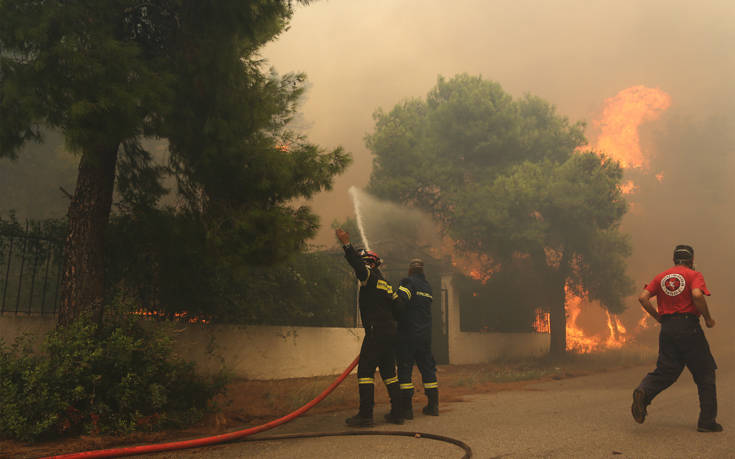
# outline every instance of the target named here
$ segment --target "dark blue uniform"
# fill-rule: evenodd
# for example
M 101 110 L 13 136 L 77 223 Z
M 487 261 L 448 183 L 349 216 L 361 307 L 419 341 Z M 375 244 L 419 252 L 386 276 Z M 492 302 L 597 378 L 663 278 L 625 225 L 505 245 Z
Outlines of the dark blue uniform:
M 421 374 L 423 386 L 429 400 L 429 405 L 423 410 L 427 414 L 438 415 L 438 385 L 436 375 L 436 365 L 431 349 L 432 320 L 431 316 L 432 292 L 431 287 L 422 273 L 415 273 L 406 278 L 402 279 L 394 294 L 396 315 L 398 320 L 398 346 L 397 350 L 398 364 L 398 376 L 404 404 L 404 417 L 412 419 L 412 398 L 414 391 L 414 387 L 412 383 L 412 370 L 415 362 Z
M 353 268 L 360 283 L 359 298 L 360 314 L 365 333 L 361 348 L 357 374 L 360 399 L 359 414 L 351 422 L 348 418 L 348 425 L 361 426 L 370 425 L 373 416 L 374 396 L 374 374 L 377 367 L 390 395 L 392 411 L 398 412 L 400 397 L 395 367 L 396 323 L 392 313 L 393 289 L 384 278 L 380 270 L 367 267 L 355 249 L 348 244 L 344 248 L 346 259 Z

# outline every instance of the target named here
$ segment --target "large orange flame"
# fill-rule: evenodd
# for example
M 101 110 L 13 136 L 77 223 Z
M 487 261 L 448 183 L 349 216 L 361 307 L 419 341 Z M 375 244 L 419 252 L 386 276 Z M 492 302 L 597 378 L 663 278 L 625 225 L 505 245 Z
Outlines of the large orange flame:
M 620 161 L 621 165 L 625 168 L 639 168 L 645 171 L 649 166 L 649 160 L 641 151 L 639 135 L 639 127 L 642 123 L 655 120 L 671 105 L 671 98 L 667 93 L 657 88 L 648 88 L 639 84 L 621 91 L 616 96 L 607 99 L 600 120 L 593 122 L 600 130 L 594 149 Z
M 671 105 L 671 97 L 661 89 L 637 85 L 623 90 L 614 96 L 605 100 L 603 111 L 599 119 L 591 123 L 598 128 L 598 137 L 591 147 L 595 150 L 619 161 L 624 169 L 635 168 L 647 173 L 650 166 L 649 160 L 641 149 L 639 133 L 640 124 L 658 119 Z M 581 305 L 585 299 L 577 296 L 566 287 L 567 332 L 567 349 L 575 352 L 586 353 L 604 349 L 619 348 L 630 339 L 625 328 L 618 317 L 607 312 L 607 326 L 610 335 L 604 339 L 598 336 L 588 336 L 577 324 L 577 319 L 581 311 Z M 631 179 L 620 185 L 620 191 L 624 194 L 633 194 L 639 188 Z M 639 323 L 636 330 L 640 331 L 648 326 L 645 316 Z M 664 173 L 659 171 L 655 176 L 658 182 L 663 181 Z M 636 210 L 635 203 L 631 203 L 631 212 Z
M 577 320 L 581 312 L 581 307 L 582 303 L 588 301 L 585 294 L 584 298 L 577 295 L 567 285 L 565 287 L 567 319 L 566 334 L 567 350 L 576 353 L 587 353 L 596 352 L 608 349 L 614 349 L 622 347 L 629 339 L 626 328 L 617 316 L 606 311 L 607 320 L 608 336 L 592 335 L 588 335 L 577 325 Z
M 587 336 L 583 330 L 577 324 L 577 319 L 581 311 L 581 305 L 583 298 L 576 295 L 567 285 L 565 288 L 565 306 L 567 315 L 566 330 L 566 350 L 578 353 L 589 353 L 598 349 L 600 345 L 600 339 L 593 336 Z

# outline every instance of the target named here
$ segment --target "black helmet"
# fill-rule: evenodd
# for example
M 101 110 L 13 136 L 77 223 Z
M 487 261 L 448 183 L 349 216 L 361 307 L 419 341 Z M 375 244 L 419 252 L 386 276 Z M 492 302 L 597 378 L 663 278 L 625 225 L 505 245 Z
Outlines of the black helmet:
M 674 264 L 684 261 L 692 261 L 694 254 L 694 250 L 691 246 L 687 245 L 677 245 L 674 250 L 673 257 Z
M 380 266 L 382 262 L 381 258 L 374 252 L 369 250 L 363 249 L 358 250 L 358 254 L 363 262 L 371 266 L 371 267 L 376 268 Z

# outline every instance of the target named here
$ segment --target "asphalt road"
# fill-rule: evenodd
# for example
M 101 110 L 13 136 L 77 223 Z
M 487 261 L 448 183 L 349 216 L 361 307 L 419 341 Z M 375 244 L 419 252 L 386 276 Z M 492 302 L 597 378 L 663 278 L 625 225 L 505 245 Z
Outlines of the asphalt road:
M 464 402 L 442 405 L 440 417 L 426 417 L 418 409 L 414 420 L 399 427 L 381 422 L 372 430 L 395 430 L 425 432 L 456 438 L 469 445 L 475 458 L 581 457 L 678 457 L 735 458 L 735 371 L 730 360 L 719 358 L 718 379 L 719 422 L 726 428 L 723 433 L 697 433 L 698 402 L 696 388 L 687 369 L 676 383 L 657 397 L 649 408 L 646 422 L 639 426 L 630 416 L 631 392 L 653 365 L 588 376 L 535 384 L 525 390 L 472 396 Z M 464 453 L 458 446 L 422 438 L 383 436 L 329 437 L 309 439 L 258 441 L 244 441 L 206 448 L 156 454 L 157 458 L 324 458 L 460 458 Z M 345 412 L 340 414 L 303 416 L 284 426 L 260 434 L 254 438 L 293 433 L 346 431 L 343 420 L 354 412 Z M 377 406 L 375 419 L 380 421 L 388 406 Z M 415 404 L 423 406 L 423 394 Z

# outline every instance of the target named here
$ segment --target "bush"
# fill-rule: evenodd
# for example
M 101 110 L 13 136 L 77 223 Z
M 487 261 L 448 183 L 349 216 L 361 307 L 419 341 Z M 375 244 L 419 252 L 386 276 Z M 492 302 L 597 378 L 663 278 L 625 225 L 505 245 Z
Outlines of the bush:
M 100 327 L 83 318 L 66 327 L 51 331 L 38 352 L 32 352 L 29 339 L 21 339 L 9 347 L 0 341 L 0 437 L 26 441 L 81 434 L 120 434 L 183 425 L 197 421 L 207 409 L 212 397 L 223 390 L 225 380 L 220 376 L 210 380 L 197 376 L 191 363 L 185 362 L 172 354 L 171 341 L 160 329 L 160 324 L 144 323 L 143 319 L 122 315 Z

